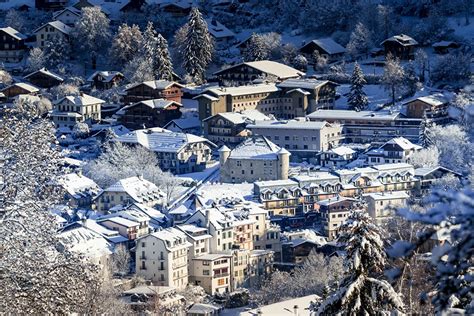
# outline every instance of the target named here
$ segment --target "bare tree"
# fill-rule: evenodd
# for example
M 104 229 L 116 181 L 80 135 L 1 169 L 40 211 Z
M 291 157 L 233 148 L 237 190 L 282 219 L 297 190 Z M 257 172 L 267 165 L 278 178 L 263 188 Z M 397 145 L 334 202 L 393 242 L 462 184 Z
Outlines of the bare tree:
M 114 253 L 112 257 L 112 262 L 113 266 L 112 269 L 113 273 L 119 274 L 122 275 L 126 275 L 130 272 L 130 268 L 131 258 L 130 253 L 126 246 L 121 244 L 121 245 L 116 246 Z

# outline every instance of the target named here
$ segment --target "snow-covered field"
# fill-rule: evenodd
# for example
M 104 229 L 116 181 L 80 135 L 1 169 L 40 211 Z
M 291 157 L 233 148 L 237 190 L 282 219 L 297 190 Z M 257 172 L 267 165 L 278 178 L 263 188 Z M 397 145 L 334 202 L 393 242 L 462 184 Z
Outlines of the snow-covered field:
M 379 108 L 383 105 L 390 101 L 390 97 L 382 85 L 367 85 L 364 87 L 364 91 L 365 91 L 369 100 L 369 110 L 375 110 Z M 336 92 L 341 96 L 336 102 L 336 109 L 347 109 L 348 107 L 347 99 L 347 95 L 350 91 L 350 84 L 344 84 L 337 87 Z

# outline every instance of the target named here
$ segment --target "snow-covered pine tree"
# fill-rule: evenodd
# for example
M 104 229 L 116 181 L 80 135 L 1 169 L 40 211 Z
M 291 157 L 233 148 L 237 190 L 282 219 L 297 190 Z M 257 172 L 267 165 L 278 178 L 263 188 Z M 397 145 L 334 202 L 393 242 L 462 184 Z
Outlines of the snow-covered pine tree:
M 154 66 L 155 77 L 159 79 L 169 80 L 169 81 L 173 80 L 173 67 L 170 55 L 168 48 L 168 43 L 164 37 L 160 33 L 157 36 L 157 51 L 158 53 L 155 60 L 155 68 Z
M 407 94 L 412 95 L 414 95 L 418 89 L 419 79 L 418 75 L 416 73 L 414 64 L 411 60 L 404 68 L 405 76 L 404 84 L 405 88 Z
M 341 226 L 338 242 L 346 244 L 346 272 L 339 288 L 328 297 L 325 301 L 321 303 L 316 311 L 318 315 L 375 315 L 384 313 L 403 313 L 404 305 L 399 295 L 388 282 L 382 279 L 384 268 L 387 260 L 383 242 L 381 236 L 382 232 L 378 226 L 373 223 L 369 215 L 364 212 L 356 212 L 351 214 L 346 223 Z
M 265 43 L 261 35 L 257 34 L 258 33 L 253 33 L 248 41 L 248 44 L 245 50 L 244 55 L 244 60 L 247 61 L 256 61 L 268 59 L 269 53 L 267 49 L 266 48 Z
M 71 52 L 71 48 L 69 43 L 61 36 L 54 36 L 50 40 L 45 41 L 45 56 L 47 65 L 51 68 L 55 68 L 59 65 L 65 62 L 69 57 Z
M 423 118 L 420 125 L 419 134 L 419 145 L 425 147 L 423 148 L 427 148 L 433 145 L 433 143 L 431 139 L 430 130 L 430 129 L 432 125 L 431 121 L 427 118 L 426 113 L 424 113 Z
M 183 57 L 183 67 L 186 71 L 193 79 L 196 84 L 201 84 L 205 79 L 205 71 L 212 58 L 212 55 L 214 51 L 214 43 L 208 29 L 207 23 L 205 21 L 197 8 L 192 8 L 187 25 L 187 35 L 183 46 L 181 49 L 181 53 Z
M 362 111 L 367 107 L 368 103 L 368 99 L 366 94 L 363 89 L 363 88 L 366 83 L 363 72 L 359 64 L 356 61 L 354 68 L 351 78 L 351 84 L 350 91 L 348 99 L 348 102 L 352 109 L 358 111 Z

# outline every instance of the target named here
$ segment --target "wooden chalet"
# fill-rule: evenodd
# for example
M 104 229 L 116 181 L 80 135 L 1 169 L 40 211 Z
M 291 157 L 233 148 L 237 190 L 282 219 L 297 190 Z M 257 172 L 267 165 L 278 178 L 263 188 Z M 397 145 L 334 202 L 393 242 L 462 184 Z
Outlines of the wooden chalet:
M 3 28 L 0 28 L 0 62 L 8 62 L 13 63 L 20 62 L 23 58 L 27 49 L 25 42 L 27 36 L 23 34 L 11 27 L 7 27 Z
M 51 72 L 44 68 L 43 68 L 25 76 L 24 79 L 28 81 L 32 84 L 38 87 L 43 88 L 50 88 L 56 86 L 60 84 L 64 81 L 64 79 L 58 75 Z
M 391 55 L 398 58 L 405 60 L 412 59 L 414 58 L 415 49 L 418 45 L 418 42 L 411 37 L 404 34 L 399 34 L 401 35 L 396 35 L 389 38 L 385 40 L 380 44 L 383 45 L 385 51 L 385 55 Z
M 125 94 L 123 98 L 123 102 L 127 104 L 142 101 L 156 99 L 164 99 L 176 102 L 181 104 L 181 98 L 183 94 L 182 89 L 184 86 L 178 83 L 172 81 L 162 80 L 153 80 L 131 85 L 131 86 L 125 89 Z
M 139 102 L 126 106 L 116 113 L 119 117 L 119 122 L 129 129 L 137 130 L 135 129 L 158 127 L 163 127 L 172 120 L 180 118 L 182 114 L 180 110 L 182 106 L 180 103 L 164 99 L 154 99 L 150 100 L 140 101 Z

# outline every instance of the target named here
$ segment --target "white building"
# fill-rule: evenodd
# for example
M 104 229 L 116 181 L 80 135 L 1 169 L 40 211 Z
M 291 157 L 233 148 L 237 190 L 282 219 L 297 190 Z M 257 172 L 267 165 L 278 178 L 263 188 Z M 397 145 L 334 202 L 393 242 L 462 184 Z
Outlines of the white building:
M 175 228 L 168 228 L 152 233 L 137 240 L 136 251 L 136 274 L 144 279 L 149 280 L 160 286 L 173 286 L 179 289 L 184 289 L 188 283 L 188 251 L 191 245 L 187 240 L 186 235 L 181 231 Z
M 422 149 L 422 147 L 418 145 L 414 144 L 405 138 L 401 137 L 397 137 L 390 140 L 384 144 L 380 147 L 372 150 L 367 153 L 367 162 L 369 165 L 373 165 L 395 163 L 409 163 L 412 155 L 416 152 Z
M 340 168 L 345 166 L 356 159 L 356 152 L 352 149 L 348 147 L 344 146 L 341 146 L 334 148 L 321 152 L 319 156 L 319 162 L 321 166 L 331 168 Z
M 393 192 L 381 192 L 366 194 L 364 194 L 364 199 L 366 200 L 368 208 L 368 212 L 370 216 L 378 221 L 390 218 L 393 216 L 394 212 L 393 208 L 405 206 L 410 196 L 404 191 L 395 191 Z
M 72 28 L 60 21 L 56 20 L 57 21 L 52 21 L 45 24 L 36 29 L 33 33 L 35 34 L 36 38 L 36 46 L 42 48 L 46 48 L 47 41 L 51 41 L 55 37 L 62 38 L 65 42 L 69 41 L 69 38 L 72 31 Z
M 101 106 L 106 101 L 81 93 L 81 95 L 75 96 L 67 96 L 60 99 L 54 103 L 54 109 L 51 114 L 53 121 L 57 127 L 67 127 L 72 128 L 77 122 L 94 121 L 101 121 Z

